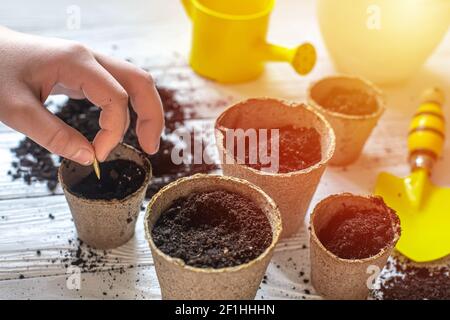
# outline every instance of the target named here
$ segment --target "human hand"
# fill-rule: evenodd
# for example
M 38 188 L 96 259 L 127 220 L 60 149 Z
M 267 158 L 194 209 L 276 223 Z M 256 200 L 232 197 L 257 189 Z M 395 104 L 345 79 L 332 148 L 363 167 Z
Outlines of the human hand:
M 123 138 L 129 125 L 128 98 L 138 116 L 136 131 L 140 145 L 145 152 L 152 154 L 158 151 L 160 135 L 164 126 L 164 119 L 162 105 L 152 79 L 148 73 L 129 63 L 94 52 L 82 45 L 75 42 L 60 39 L 46 38 L 19 33 L 0 27 L 0 120 L 8 126 L 24 134 L 51 152 L 85 165 L 91 165 L 95 156 L 100 161 L 104 161 L 110 152 Z M 48 95 L 62 93 L 74 98 L 86 98 L 102 109 L 99 120 L 100 129 L 92 144 L 79 132 L 48 111 L 43 105 Z

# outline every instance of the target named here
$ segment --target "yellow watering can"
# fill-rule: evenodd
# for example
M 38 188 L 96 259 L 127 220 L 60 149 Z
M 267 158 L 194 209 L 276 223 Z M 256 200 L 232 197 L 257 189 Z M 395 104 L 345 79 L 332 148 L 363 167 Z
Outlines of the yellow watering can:
M 268 27 L 269 17 L 274 5 L 274 0 L 182 0 L 185 9 L 193 24 L 190 64 L 195 71 L 201 75 L 219 82 L 228 83 L 243 82 L 257 77 L 262 73 L 264 61 L 288 61 L 300 75 L 304 75 L 309 73 L 315 65 L 316 55 L 314 47 L 310 43 L 305 43 L 295 48 L 290 49 L 267 43 L 265 39 Z

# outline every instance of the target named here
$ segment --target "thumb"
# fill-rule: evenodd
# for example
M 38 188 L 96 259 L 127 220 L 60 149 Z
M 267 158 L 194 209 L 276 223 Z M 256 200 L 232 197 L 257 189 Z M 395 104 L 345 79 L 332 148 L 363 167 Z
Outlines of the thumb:
M 79 132 L 66 124 L 60 119 L 47 110 L 35 96 L 31 96 L 27 98 L 22 97 L 22 102 L 11 110 L 10 115 L 5 123 L 14 129 L 21 132 L 37 143 L 51 152 L 76 162 L 82 165 L 88 165 L 92 164 L 94 157 L 94 149 L 90 142 Z

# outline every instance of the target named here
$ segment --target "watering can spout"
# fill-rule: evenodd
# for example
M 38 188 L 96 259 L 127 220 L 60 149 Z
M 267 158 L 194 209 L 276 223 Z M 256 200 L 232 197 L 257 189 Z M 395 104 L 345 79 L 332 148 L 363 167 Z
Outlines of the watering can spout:
M 264 60 L 269 61 L 284 61 L 288 62 L 292 65 L 296 72 L 301 75 L 305 75 L 309 73 L 313 68 L 316 62 L 316 53 L 315 49 L 313 45 L 309 43 L 304 43 L 294 48 L 287 48 L 269 43 L 265 43 L 261 49 L 262 55 Z
M 193 18 L 192 17 L 193 6 L 191 0 L 181 0 L 182 3 L 185 11 L 189 18 Z

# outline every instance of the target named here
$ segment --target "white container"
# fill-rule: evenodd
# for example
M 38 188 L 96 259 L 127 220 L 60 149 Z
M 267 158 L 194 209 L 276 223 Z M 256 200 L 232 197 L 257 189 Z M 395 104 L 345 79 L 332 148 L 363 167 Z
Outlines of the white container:
M 443 38 L 450 26 L 450 0 L 445 0 L 318 0 L 317 14 L 323 38 L 331 56 L 340 72 L 361 76 L 379 84 L 394 84 L 406 80 L 414 74 L 424 63 Z

